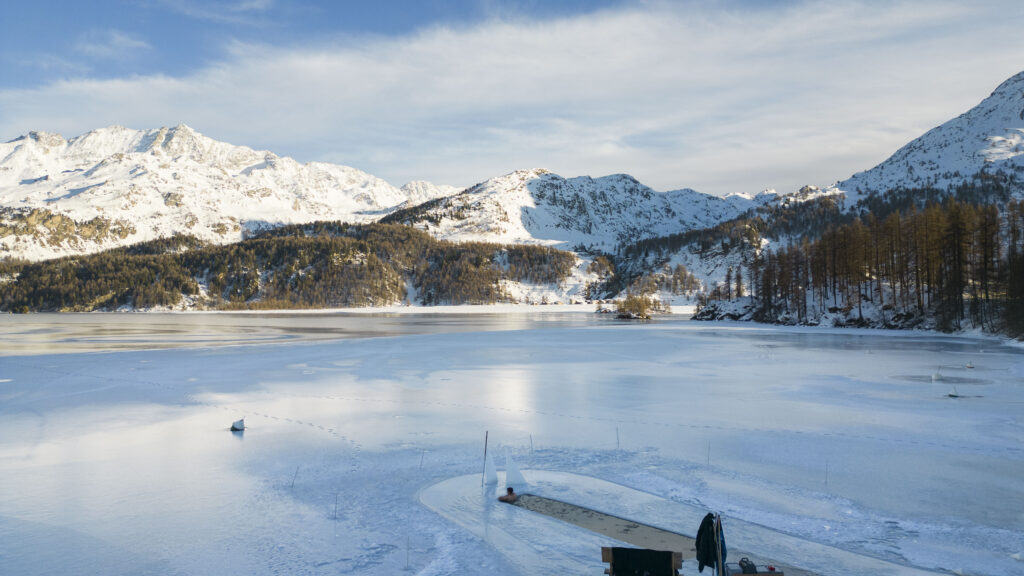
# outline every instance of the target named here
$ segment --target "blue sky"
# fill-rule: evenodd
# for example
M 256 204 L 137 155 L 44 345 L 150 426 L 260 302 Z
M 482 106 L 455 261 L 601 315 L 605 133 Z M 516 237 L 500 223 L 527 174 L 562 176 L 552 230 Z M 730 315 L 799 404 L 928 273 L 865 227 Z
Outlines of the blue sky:
M 400 37 L 433 26 L 470 26 L 475 22 L 501 18 L 553 18 L 584 14 L 626 3 L 619 0 L 571 0 L 499 2 L 476 0 L 447 1 L 431 0 L 388 2 L 245 0 L 37 0 L 4 6 L 4 19 L 0 21 L 2 87 L 24 87 L 69 78 L 111 78 L 134 74 L 186 74 L 225 57 L 229 41 L 266 43 L 282 46 L 301 46 L 347 39 L 353 41 L 370 36 Z
M 741 2 L 471 0 L 399 2 L 318 2 L 271 0 L 134 0 L 102 2 L 37 0 L 6 5 L 0 24 L 0 139 L 7 140 L 34 129 L 72 136 L 114 123 L 138 129 L 185 123 L 211 137 L 309 161 L 328 161 L 354 166 L 399 185 L 414 178 L 462 186 L 521 168 L 544 167 L 566 176 L 627 172 L 659 190 L 687 187 L 716 194 L 776 188 L 787 193 L 804 184 L 826 185 L 876 164 L 912 138 L 972 107 L 1007 77 L 1024 70 L 1024 7 L 1018 0 L 968 3 L 941 0 Z

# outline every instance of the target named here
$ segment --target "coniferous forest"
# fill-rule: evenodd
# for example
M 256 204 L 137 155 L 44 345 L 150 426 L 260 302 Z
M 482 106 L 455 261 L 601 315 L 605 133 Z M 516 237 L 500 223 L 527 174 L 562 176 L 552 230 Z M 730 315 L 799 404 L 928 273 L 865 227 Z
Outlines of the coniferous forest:
M 871 214 L 846 224 L 829 227 L 817 240 L 792 243 L 780 249 L 764 251 L 751 260 L 748 274 L 751 284 L 756 318 L 772 322 L 784 318 L 807 323 L 839 308 L 862 321 L 866 303 L 881 311 L 883 324 L 900 326 L 930 318 L 938 329 L 948 331 L 971 327 L 1019 334 L 1022 325 L 1021 306 L 1024 302 L 1024 243 L 1024 205 L 1011 201 L 1002 215 L 994 205 L 973 205 L 952 199 L 903 214 L 893 213 L 882 220 Z
M 388 224 L 358 226 L 332 222 L 278 227 L 231 245 L 206 245 L 191 236 L 177 236 L 95 254 L 36 262 L 0 261 L 0 310 L 10 312 L 115 310 L 125 306 L 140 309 L 176 305 L 184 298 L 192 298 L 199 309 L 256 309 L 356 307 L 405 303 L 413 299 L 424 304 L 477 304 L 510 301 L 501 284 L 505 280 L 557 284 L 570 274 L 575 264 L 574 254 L 540 246 L 508 246 L 484 243 L 454 243 L 436 240 L 426 233 L 407 226 Z
M 816 238 L 802 237 L 769 249 L 748 251 L 746 276 L 750 289 L 745 312 L 752 320 L 815 325 L 827 319 L 835 324 L 900 328 L 921 326 L 946 331 L 975 328 L 1019 337 L 1024 334 L 1024 203 L 1010 200 L 1002 211 L 994 204 L 966 202 L 951 196 L 939 201 L 929 201 L 922 209 L 913 203 L 904 210 L 889 210 L 883 219 L 871 211 L 842 223 L 827 225 Z M 722 284 L 708 294 L 700 317 L 722 317 L 721 301 L 738 299 L 736 288 Z

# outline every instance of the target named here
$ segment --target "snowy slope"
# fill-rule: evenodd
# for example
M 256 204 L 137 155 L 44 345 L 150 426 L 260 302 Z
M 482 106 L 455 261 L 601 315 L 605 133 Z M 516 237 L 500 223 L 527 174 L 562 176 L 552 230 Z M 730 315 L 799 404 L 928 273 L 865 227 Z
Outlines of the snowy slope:
M 904 146 L 884 162 L 875 167 L 836 184 L 833 190 L 846 192 L 852 201 L 869 191 L 883 192 L 890 189 L 930 186 L 946 189 L 971 180 L 974 175 L 983 170 L 989 174 L 1000 172 L 1024 176 L 1024 71 L 1002 83 L 991 95 L 969 111 L 931 130 Z
M 316 162 L 301 164 L 290 158 L 213 140 L 184 125 L 153 130 L 132 130 L 118 126 L 95 130 L 67 141 L 60 135 L 35 132 L 0 145 L 0 254 L 36 259 L 94 251 L 183 232 L 214 242 L 231 242 L 241 238 L 244 230 L 269 225 L 325 220 L 370 221 L 394 209 L 456 192 L 455 188 L 414 181 L 400 189 L 355 168 Z M 114 224 L 121 234 L 83 233 L 82 222 L 93 221 L 93 227 Z M 77 225 L 53 215 L 66 216 Z
M 734 195 L 724 198 L 704 194 L 688 189 L 657 193 L 628 175 L 621 174 L 595 178 L 585 176 L 567 179 L 542 169 L 518 171 L 486 181 L 400 219 L 424 228 L 443 239 L 547 244 L 569 249 L 579 248 L 611 250 L 620 243 L 707 227 L 736 216 L 750 208 L 776 199 L 774 192 L 765 192 L 756 196 Z

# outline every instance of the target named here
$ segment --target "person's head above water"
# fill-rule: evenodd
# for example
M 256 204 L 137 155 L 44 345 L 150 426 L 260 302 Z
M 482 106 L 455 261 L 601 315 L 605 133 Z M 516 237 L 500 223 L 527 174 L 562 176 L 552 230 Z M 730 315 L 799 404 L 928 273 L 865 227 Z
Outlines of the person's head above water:
M 518 499 L 518 495 L 514 493 L 513 489 L 510 485 L 507 489 L 507 493 L 498 497 L 498 501 L 509 503 L 514 503 Z

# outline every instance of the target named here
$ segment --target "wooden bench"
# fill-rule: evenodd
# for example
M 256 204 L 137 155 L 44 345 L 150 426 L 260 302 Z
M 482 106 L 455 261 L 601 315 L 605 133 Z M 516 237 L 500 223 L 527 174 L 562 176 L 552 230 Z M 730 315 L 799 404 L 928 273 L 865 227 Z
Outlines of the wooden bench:
M 602 561 L 609 564 L 609 568 L 605 569 L 605 573 L 611 576 L 672 576 L 678 576 L 678 571 L 682 566 L 682 552 L 630 548 L 602 547 Z

